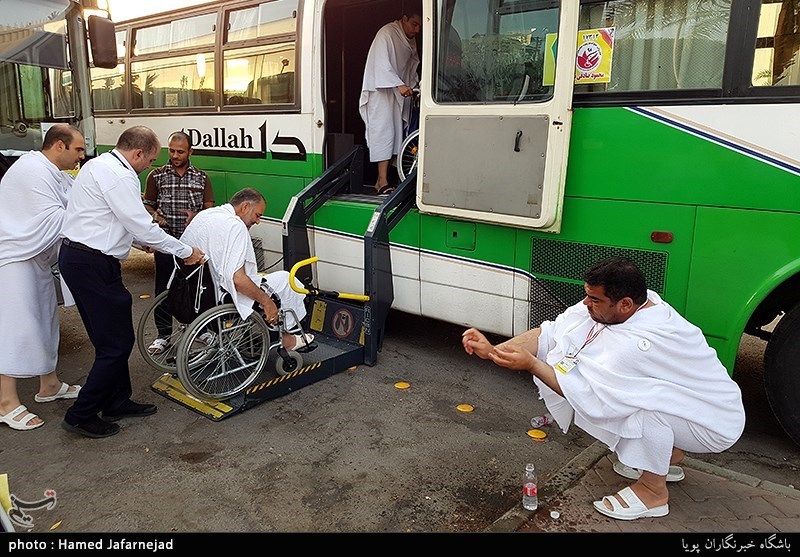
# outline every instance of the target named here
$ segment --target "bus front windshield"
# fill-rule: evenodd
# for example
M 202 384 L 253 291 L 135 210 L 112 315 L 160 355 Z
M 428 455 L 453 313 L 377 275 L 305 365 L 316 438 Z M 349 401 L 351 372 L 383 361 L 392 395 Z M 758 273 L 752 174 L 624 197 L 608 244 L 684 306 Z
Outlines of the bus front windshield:
M 71 0 L 7 0 L 0 15 L 0 152 L 13 155 L 23 151 L 40 148 L 42 140 L 41 122 L 52 121 L 57 118 L 68 118 L 73 112 L 68 54 L 66 16 L 72 4 Z

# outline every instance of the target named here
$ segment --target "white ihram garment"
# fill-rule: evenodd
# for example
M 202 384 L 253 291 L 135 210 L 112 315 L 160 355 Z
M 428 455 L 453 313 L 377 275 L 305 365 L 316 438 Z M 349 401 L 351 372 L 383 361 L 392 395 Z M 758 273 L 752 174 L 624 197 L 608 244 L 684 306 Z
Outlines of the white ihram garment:
M 0 374 L 20 378 L 43 375 L 55 371 L 59 341 L 59 324 L 56 292 L 50 267 L 57 261 L 60 245 L 59 236 L 73 178 L 60 170 L 40 152 L 34 151 L 24 155 L 10 167 L 0 183 L 0 283 L 3 287 L 3 300 L 0 304 Z
M 230 295 L 241 317 L 245 320 L 252 312 L 255 301 L 236 290 L 233 279 L 234 273 L 243 267 L 248 277 L 257 285 L 262 285 L 262 276 L 258 273 L 256 257 L 248 229 L 244 223 L 235 213 L 234 207 L 228 203 L 221 206 L 203 210 L 192 219 L 181 237 L 181 241 L 198 248 L 210 258 L 208 264 L 217 292 L 217 299 L 220 299 L 221 289 Z M 266 275 L 267 283 L 280 299 L 282 309 L 293 309 L 300 321 L 306 314 L 302 296 L 289 287 L 288 272 L 280 271 Z M 297 322 L 289 316 L 286 324 L 288 329 L 296 328 Z M 297 286 L 303 288 L 303 284 L 295 280 Z
M 654 305 L 641 309 L 625 322 L 605 327 L 596 338 L 580 350 L 577 365 L 565 374 L 556 369 L 556 377 L 565 397 L 560 396 L 536 378 L 541 398 L 565 433 L 572 422 L 609 446 L 624 464 L 662 475 L 667 473 L 672 446 L 693 452 L 721 452 L 737 441 L 743 431 L 745 418 L 739 387 L 730 377 L 699 329 L 686 320 L 654 292 L 648 290 L 648 298 Z M 584 345 L 595 322 L 591 318 L 585 305 L 581 302 L 569 308 L 554 321 L 542 323 L 537 357 L 553 367 L 568 353 L 574 353 Z
M 401 21 L 397 20 L 382 27 L 376 35 L 370 48 L 366 62 L 359 104 L 359 111 L 366 127 L 366 141 L 369 149 L 371 162 L 385 161 L 390 159 L 399 152 L 403 139 L 404 124 L 409 121 L 411 100 L 401 95 L 396 87 L 404 84 L 413 88 L 418 86 L 417 68 L 419 64 L 419 58 L 416 47 L 416 40 L 408 38 L 403 30 Z

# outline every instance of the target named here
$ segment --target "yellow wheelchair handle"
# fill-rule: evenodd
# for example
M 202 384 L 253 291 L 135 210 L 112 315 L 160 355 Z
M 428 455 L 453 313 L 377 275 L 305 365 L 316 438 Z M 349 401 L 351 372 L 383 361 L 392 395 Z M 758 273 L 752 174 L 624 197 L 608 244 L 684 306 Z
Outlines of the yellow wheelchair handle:
M 349 293 L 342 293 L 334 291 L 325 291 L 317 289 L 308 289 L 298 287 L 295 283 L 295 276 L 297 272 L 301 267 L 312 264 L 318 261 L 318 257 L 315 256 L 298 262 L 292 267 L 289 273 L 289 286 L 296 292 L 306 295 L 321 295 L 363 302 L 369 302 L 369 296 Z

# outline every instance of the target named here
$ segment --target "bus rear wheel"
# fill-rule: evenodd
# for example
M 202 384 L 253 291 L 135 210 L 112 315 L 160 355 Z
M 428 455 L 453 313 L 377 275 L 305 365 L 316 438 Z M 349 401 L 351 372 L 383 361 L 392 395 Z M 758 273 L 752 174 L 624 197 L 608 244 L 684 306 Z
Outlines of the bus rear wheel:
M 764 379 L 767 399 L 777 420 L 788 435 L 796 444 L 800 445 L 800 304 L 797 304 L 780 319 L 768 343 L 764 358 Z

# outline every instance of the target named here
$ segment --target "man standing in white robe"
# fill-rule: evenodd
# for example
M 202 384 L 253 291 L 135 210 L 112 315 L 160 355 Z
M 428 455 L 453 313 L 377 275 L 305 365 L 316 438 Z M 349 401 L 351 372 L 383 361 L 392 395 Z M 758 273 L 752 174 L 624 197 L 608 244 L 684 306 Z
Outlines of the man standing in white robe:
M 366 126 L 366 140 L 370 155 L 370 161 L 378 163 L 378 177 L 374 187 L 378 194 L 389 193 L 392 189 L 388 183 L 388 171 L 390 160 L 397 155 L 402 144 L 405 125 L 409 121 L 413 88 L 418 86 L 417 70 L 419 63 L 415 37 L 421 30 L 421 10 L 417 8 L 396 21 L 387 24 L 378 31 L 371 45 L 366 62 L 358 110 Z
M 652 291 L 647 290 L 644 276 L 634 263 L 624 258 L 611 258 L 596 263 L 584 276 L 585 299 L 554 319 L 494 347 L 477 329 L 465 330 L 462 339 L 465 351 L 510 369 L 530 371 L 546 406 L 565 433 L 572 422 L 616 452 L 619 460 L 614 466 L 615 473 L 636 481 L 633 485 L 593 503 L 597 512 L 621 520 L 665 516 L 669 513 L 667 481 L 680 481 L 685 475 L 678 465 L 685 451 L 698 453 L 721 452 L 731 447 L 743 433 L 745 417 L 740 391 L 701 332 Z
M 278 318 L 278 307 L 270 296 L 270 291 L 278 297 L 281 303 L 281 308 L 293 310 L 298 320 L 302 320 L 306 314 L 303 295 L 296 292 L 290 287 L 286 270 L 270 273 L 265 277 L 266 285 L 259 274 L 254 250 L 248 229 L 259 222 L 267 206 L 262 194 L 252 188 L 245 188 L 234 195 L 228 204 L 204 210 L 196 215 L 187 226 L 180 240 L 198 247 L 208 256 L 208 264 L 217 291 L 217 300 L 223 291 L 228 293 L 242 318 L 246 320 L 253 311 L 253 306 L 256 302 L 262 307 L 267 323 L 275 323 Z M 313 335 L 285 333 L 283 337 L 283 346 L 288 350 L 304 347 L 313 340 Z M 299 324 L 291 313 L 287 313 L 286 328 L 291 331 L 297 329 Z M 302 287 L 298 280 L 297 287 Z
M 73 177 L 62 171 L 74 169 L 84 157 L 85 143 L 81 131 L 64 123 L 51 126 L 45 136 L 42 151 L 30 151 L 14 163 L 0 181 L 0 283 L 4 288 L 4 299 L 0 307 L 0 421 L 16 430 L 34 429 L 45 423 L 21 404 L 17 390 L 16 379 L 39 376 L 40 387 L 35 399 L 38 403 L 78 397 L 79 386 L 62 383 L 55 372 L 59 342 L 59 326 L 57 298 L 51 267 L 57 261 L 60 244 L 59 235 L 64 217 Z

